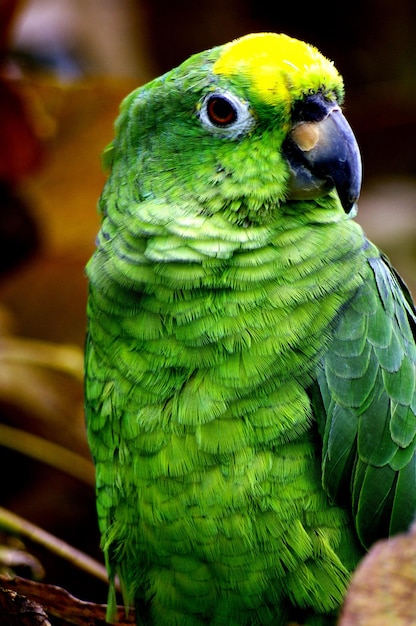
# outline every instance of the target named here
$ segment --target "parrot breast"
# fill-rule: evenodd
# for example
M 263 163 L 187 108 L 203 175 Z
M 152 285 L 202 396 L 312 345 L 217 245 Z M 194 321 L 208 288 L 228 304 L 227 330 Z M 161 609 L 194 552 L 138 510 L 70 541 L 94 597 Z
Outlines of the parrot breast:
M 174 224 L 163 214 L 163 207 L 143 204 L 133 226 L 121 228 L 114 217 L 104 219 L 97 250 L 87 269 L 90 282 L 88 371 L 90 380 L 87 402 L 97 416 L 89 421 L 89 437 L 97 468 L 98 515 L 110 572 L 120 575 L 128 604 L 151 603 L 150 614 L 154 624 L 252 624 L 285 623 L 287 598 L 298 607 L 330 611 L 341 603 L 350 565 L 337 556 L 348 534 L 346 513 L 329 505 L 321 485 L 321 476 L 307 388 L 316 365 L 325 348 L 342 303 L 353 296 L 363 279 L 357 271 L 363 242 L 355 224 L 338 211 L 336 220 L 318 207 L 309 214 L 294 203 L 285 217 L 285 230 L 280 225 L 242 229 L 221 221 L 221 216 L 202 217 L 178 213 Z

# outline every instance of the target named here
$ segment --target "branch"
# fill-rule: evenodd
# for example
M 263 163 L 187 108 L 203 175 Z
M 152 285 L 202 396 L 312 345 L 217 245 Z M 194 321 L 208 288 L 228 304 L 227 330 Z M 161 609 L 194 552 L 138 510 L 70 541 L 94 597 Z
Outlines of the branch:
M 80 480 L 90 485 L 95 486 L 95 475 L 93 463 L 80 455 L 57 444 L 35 435 L 0 423 L 0 445 L 16 451 L 36 460 L 43 462 Z
M 0 506 L 0 527 L 13 534 L 22 535 L 46 548 L 60 557 L 65 559 L 75 566 L 81 569 L 104 582 L 108 582 L 108 577 L 104 566 L 100 563 L 91 557 L 28 521 L 5 509 Z
M 2 337 L 2 345 L 1 360 L 2 364 L 9 362 L 25 363 L 56 370 L 67 374 L 81 382 L 83 381 L 83 354 L 79 347 L 70 345 L 53 344 L 46 342 L 34 340 Z
M 108 625 L 105 618 L 106 614 L 106 606 L 101 604 L 97 604 L 80 600 L 76 598 L 60 587 L 36 582 L 19 577 L 10 578 L 5 576 L 0 576 L 0 587 L 16 592 L 39 605 L 46 611 L 48 615 L 62 620 L 64 624 L 72 624 L 78 626 L 103 626 Z M 135 623 L 134 615 L 134 611 L 127 617 L 123 608 L 119 606 L 119 620 L 116 626 L 130 626 Z

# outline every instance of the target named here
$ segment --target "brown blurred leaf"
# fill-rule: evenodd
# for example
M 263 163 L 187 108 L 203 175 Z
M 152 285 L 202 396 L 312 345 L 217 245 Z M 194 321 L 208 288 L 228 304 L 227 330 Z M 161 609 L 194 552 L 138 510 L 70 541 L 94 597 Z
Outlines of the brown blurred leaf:
M 76 343 L 82 347 L 84 340 L 87 284 L 83 268 L 94 249 L 99 223 L 96 205 L 106 177 L 101 165 L 100 154 L 113 136 L 113 124 L 118 112 L 120 101 L 136 85 L 131 81 L 92 80 L 64 86 L 45 80 L 31 86 L 54 130 L 45 147 L 47 154 L 41 169 L 21 186 L 21 191 L 31 207 L 39 235 L 40 245 L 37 255 L 17 272 L 3 279 L 0 289 L 0 299 L 16 320 L 16 333 L 55 342 Z
M 0 162 L 0 180 L 14 184 L 34 169 L 39 164 L 41 153 L 41 145 L 37 131 L 37 122 L 34 113 L 35 109 L 31 105 L 32 99 L 28 99 L 25 94 L 25 89 L 20 82 L 12 78 L 7 71 L 9 39 L 14 21 L 19 11 L 25 3 L 20 0 L 3 0 L 0 4 L 0 133 L 1 139 Z
M 3 422 L 8 412 L 13 413 L 13 427 L 20 427 L 46 439 L 79 452 L 89 459 L 89 453 L 86 445 L 82 406 L 83 359 L 82 350 L 76 346 L 61 345 L 1 335 L 0 364 L 0 404 L 9 406 L 9 411 L 3 410 Z M 6 430 L 0 434 L 0 443 L 15 440 L 18 449 L 23 452 L 33 446 L 38 457 L 43 455 L 46 462 L 53 462 L 53 451 L 45 448 L 43 452 L 40 438 L 35 445 L 29 440 L 26 445 L 24 439 L 20 441 L 19 436 L 9 437 Z M 54 456 L 65 462 L 65 456 L 60 453 Z
M 37 226 L 26 202 L 17 189 L 11 184 L 0 179 L 0 278 L 6 275 L 27 260 L 35 251 L 38 244 L 38 235 Z
M 15 182 L 32 170 L 38 164 L 40 157 L 40 145 L 32 123 L 17 87 L 10 82 L 0 81 L 0 123 L 1 139 L 0 162 L 0 179 Z
M 359 566 L 352 579 L 338 626 L 415 626 L 416 622 L 416 524 L 408 535 L 401 535 L 376 543 L 370 550 Z
M 47 145 L 48 155 L 43 167 L 26 185 L 25 190 L 32 199 L 41 233 L 44 253 L 62 256 L 67 255 L 74 259 L 87 259 L 93 250 L 99 223 L 96 207 L 107 173 L 103 172 L 100 155 L 113 136 L 113 126 L 122 99 L 136 84 L 130 81 L 95 80 L 91 79 L 66 85 L 38 81 L 32 88 L 49 118 L 53 120 L 55 131 Z

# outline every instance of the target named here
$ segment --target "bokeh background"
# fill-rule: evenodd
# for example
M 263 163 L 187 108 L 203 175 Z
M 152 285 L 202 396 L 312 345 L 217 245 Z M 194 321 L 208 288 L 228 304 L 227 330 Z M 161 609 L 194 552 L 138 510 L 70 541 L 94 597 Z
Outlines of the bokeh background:
M 281 31 L 314 44 L 334 62 L 346 81 L 346 114 L 357 136 L 364 162 L 364 181 L 358 220 L 369 235 L 390 257 L 416 295 L 416 5 L 415 0 L 352 0 L 340 4 L 323 0 L 306 3 L 241 0 L 198 2 L 187 0 L 0 0 L 0 503 L 100 560 L 91 472 L 78 479 L 59 469 L 59 461 L 46 444 L 58 444 L 88 460 L 82 405 L 82 352 L 85 328 L 86 281 L 83 268 L 93 250 L 98 224 L 96 203 L 105 179 L 99 155 L 112 136 L 112 128 L 120 100 L 133 88 L 180 63 L 191 54 L 253 31 Z M 45 580 L 64 586 L 81 598 L 105 602 L 106 587 L 28 541 L 23 547 L 37 555 L 46 569 Z M 0 543 L 11 543 L 5 532 Z M 40 438 L 27 441 L 27 432 Z M 15 430 L 1 430 L 2 425 Z

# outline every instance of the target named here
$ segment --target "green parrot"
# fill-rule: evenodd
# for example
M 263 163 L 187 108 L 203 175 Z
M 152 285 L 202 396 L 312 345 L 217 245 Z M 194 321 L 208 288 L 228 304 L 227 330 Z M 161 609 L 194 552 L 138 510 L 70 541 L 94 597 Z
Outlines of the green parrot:
M 361 161 L 355 137 L 342 112 L 343 82 L 334 65 L 312 46 L 282 34 L 262 33 L 247 36 L 188 58 L 183 64 L 131 93 L 122 103 L 113 141 L 104 156 L 110 172 L 99 203 L 102 220 L 95 251 L 87 267 L 89 286 L 85 398 L 88 439 L 96 467 L 97 509 L 102 546 L 110 581 L 108 619 L 116 617 L 115 576 L 120 580 L 126 607 L 136 606 L 137 624 L 164 626 L 241 626 L 332 623 L 341 604 L 352 571 L 367 548 L 377 539 L 407 529 L 416 514 L 416 317 L 411 297 L 402 280 L 354 220 L 361 182 Z

